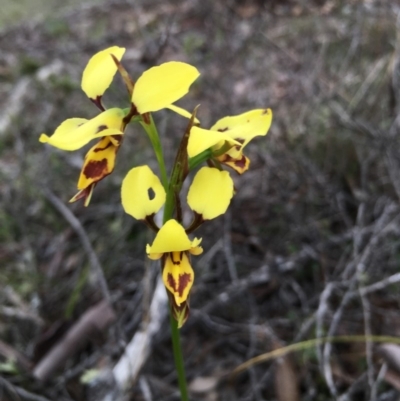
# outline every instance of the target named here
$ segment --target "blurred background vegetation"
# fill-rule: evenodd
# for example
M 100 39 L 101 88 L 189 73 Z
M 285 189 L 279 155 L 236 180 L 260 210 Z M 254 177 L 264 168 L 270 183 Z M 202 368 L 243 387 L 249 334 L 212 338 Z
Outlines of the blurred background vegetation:
M 87 4 L 93 4 L 93 1 L 71 0 L 65 0 L 61 2 L 50 0 L 20 0 L 17 2 L 10 0 L 1 0 L 0 27 L 1 30 L 5 29 L 10 26 L 26 21 L 31 21 L 37 19 L 43 19 L 72 7 Z M 103 0 L 96 0 L 96 4 L 102 4 Z

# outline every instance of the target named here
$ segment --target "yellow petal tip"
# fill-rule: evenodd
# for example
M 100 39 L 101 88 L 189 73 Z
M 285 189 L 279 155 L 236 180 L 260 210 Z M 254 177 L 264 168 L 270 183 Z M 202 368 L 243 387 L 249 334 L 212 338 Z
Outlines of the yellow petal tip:
M 40 139 L 39 137 L 39 142 L 43 143 L 47 143 L 48 142 L 50 138 L 49 136 L 45 134 L 41 134 Z

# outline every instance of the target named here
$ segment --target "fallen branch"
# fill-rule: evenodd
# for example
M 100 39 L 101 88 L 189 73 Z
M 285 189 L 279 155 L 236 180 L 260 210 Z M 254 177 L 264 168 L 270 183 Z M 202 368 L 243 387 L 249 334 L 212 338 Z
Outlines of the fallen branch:
M 46 381 L 52 377 L 56 371 L 64 365 L 68 358 L 74 355 L 85 346 L 90 339 L 96 334 L 105 330 L 115 321 L 116 317 L 114 312 L 110 305 L 107 301 L 102 301 L 88 310 L 71 328 L 62 339 L 62 340 L 53 347 L 36 366 L 33 371 L 33 375 L 38 379 L 42 381 Z

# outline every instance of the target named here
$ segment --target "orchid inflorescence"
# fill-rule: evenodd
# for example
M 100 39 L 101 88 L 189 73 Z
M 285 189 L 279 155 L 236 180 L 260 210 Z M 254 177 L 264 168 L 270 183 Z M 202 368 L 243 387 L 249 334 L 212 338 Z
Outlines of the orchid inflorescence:
M 81 148 L 93 140 L 98 139 L 97 143 L 87 152 L 77 185 L 78 192 L 70 201 L 84 200 L 85 207 L 89 204 L 95 185 L 114 170 L 117 153 L 122 144 L 126 127 L 131 123 L 139 123 L 148 135 L 155 152 L 160 171 L 160 178 L 146 165 L 134 167 L 127 174 L 122 183 L 121 194 L 124 211 L 136 219 L 143 221 L 157 233 L 152 244 L 146 246 L 147 257 L 154 260 L 161 259 L 163 281 L 168 292 L 172 314 L 180 328 L 187 319 L 189 311 L 188 298 L 194 279 L 194 275 L 189 256 L 202 254 L 201 239 L 190 240 L 189 235 L 205 221 L 215 218 L 225 213 L 235 192 L 233 181 L 228 171 L 222 169 L 223 164 L 240 174 L 248 170 L 250 161 L 243 153 L 244 148 L 254 137 L 267 135 L 273 115 L 270 109 L 256 109 L 234 116 L 225 117 L 216 122 L 210 129 L 202 128 L 196 116 L 197 108 L 191 113 L 173 104 L 187 93 L 191 84 L 201 75 L 196 68 L 186 63 L 173 61 L 164 63 L 146 71 L 134 82 L 120 62 L 126 49 L 114 46 L 96 53 L 89 61 L 83 73 L 81 86 L 86 95 L 100 109 L 100 114 L 91 119 L 73 118 L 64 120 L 50 137 L 43 133 L 39 140 L 60 149 L 71 151 Z M 166 108 L 190 120 L 181 141 L 168 179 L 160 139 L 151 113 Z M 105 108 L 102 101 L 103 94 L 111 84 L 117 71 L 121 74 L 130 96 L 128 108 Z M 193 220 L 187 228 L 183 227 L 180 194 L 183 183 L 191 171 L 197 170 L 187 194 L 187 204 L 193 212 Z M 163 225 L 159 228 L 153 217 L 164 207 Z

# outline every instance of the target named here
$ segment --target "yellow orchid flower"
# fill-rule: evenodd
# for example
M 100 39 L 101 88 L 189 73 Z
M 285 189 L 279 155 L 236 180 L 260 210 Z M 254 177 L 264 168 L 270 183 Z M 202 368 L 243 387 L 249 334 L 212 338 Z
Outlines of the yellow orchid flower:
M 247 157 L 243 155 L 243 149 L 254 137 L 266 135 L 270 127 L 272 120 L 272 111 L 269 109 L 257 109 L 235 116 L 229 116 L 221 119 L 208 130 L 199 127 L 193 126 L 190 133 L 187 150 L 190 158 L 194 157 L 206 150 L 211 148 L 213 152 L 213 158 L 219 162 L 228 165 L 240 174 L 248 170 L 250 161 Z M 220 155 L 219 152 L 226 142 L 232 146 Z
M 48 143 L 53 146 L 63 150 L 71 151 L 76 150 L 84 146 L 92 140 L 97 138 L 101 138 L 99 142 L 88 151 L 81 172 L 77 187 L 79 191 L 70 201 L 71 203 L 83 198 L 85 199 L 85 207 L 89 204 L 94 187 L 99 181 L 108 175 L 113 171 L 115 164 L 115 158 L 122 140 L 124 111 L 118 108 L 113 108 L 107 110 L 90 120 L 79 118 L 73 118 L 65 120 L 55 131 L 51 138 L 45 134 L 40 135 L 39 141 L 43 143 Z
M 89 203 L 95 184 L 113 171 L 117 152 L 122 141 L 116 137 L 122 135 L 127 122 L 123 120 L 128 114 L 121 109 L 117 108 L 105 110 L 101 102 L 101 97 L 110 85 L 118 69 L 116 62 L 121 60 L 125 52 L 125 48 L 114 46 L 96 53 L 89 61 L 83 72 L 81 86 L 86 95 L 103 111 L 97 116 L 92 119 L 74 118 L 68 119 L 58 126 L 53 135 L 49 136 L 43 133 L 40 137 L 39 141 L 67 151 L 77 150 L 96 138 L 102 138 L 86 155 L 77 186 L 79 191 L 70 201 L 72 202 L 85 197 L 85 206 Z M 199 75 L 198 70 L 193 66 L 180 62 L 168 62 L 144 72 L 134 87 L 131 99 L 134 113 L 129 116 L 131 118 L 137 115 L 168 108 L 190 119 L 191 114 L 177 106 L 171 104 L 187 93 L 190 86 Z
M 114 171 L 116 156 L 120 146 L 121 136 L 111 137 L 108 136 L 101 139 L 96 145 L 92 147 L 86 155 L 77 186 L 79 191 L 70 201 L 71 203 L 83 198 L 85 199 L 84 205 L 87 206 L 89 204 L 95 185 L 101 180 L 110 174 Z
M 232 179 L 227 171 L 221 171 L 216 168 L 202 167 L 196 174 L 188 192 L 187 199 L 188 204 L 192 210 L 201 215 L 204 220 L 210 220 L 226 212 L 234 192 L 234 185 Z
M 190 264 L 189 254 L 197 255 L 201 254 L 204 250 L 200 247 L 201 239 L 195 238 L 192 242 L 188 237 L 183 227 L 176 220 L 172 219 L 164 224 L 157 234 L 151 246 L 147 244 L 146 251 L 149 258 L 155 260 L 164 257 L 163 270 L 163 278 L 164 284 L 168 290 L 173 295 L 175 303 L 178 307 L 187 300 L 191 288 L 194 280 L 194 272 Z
M 187 118 L 191 118 L 191 114 L 185 110 L 173 104 L 187 93 L 191 84 L 197 79 L 200 74 L 196 68 L 188 64 L 181 62 L 171 61 L 149 69 L 142 74 L 134 85 L 131 100 L 136 109 L 139 114 L 158 111 L 164 108 L 167 108 Z M 117 46 L 113 46 L 97 53 L 90 59 L 83 73 L 81 87 L 86 94 L 95 104 L 99 104 L 99 100 L 111 83 L 118 69 L 116 64 L 111 55 L 113 55 L 116 60 L 120 61 L 125 53 L 125 49 Z

